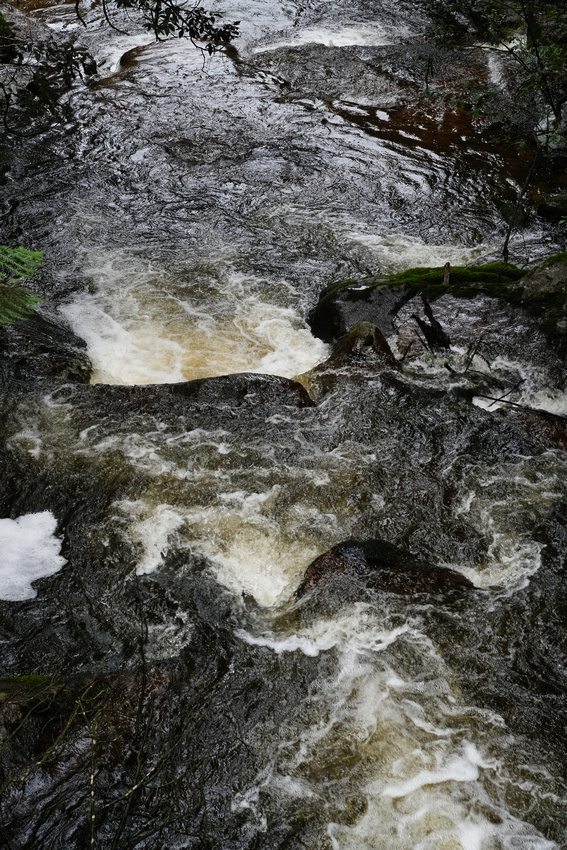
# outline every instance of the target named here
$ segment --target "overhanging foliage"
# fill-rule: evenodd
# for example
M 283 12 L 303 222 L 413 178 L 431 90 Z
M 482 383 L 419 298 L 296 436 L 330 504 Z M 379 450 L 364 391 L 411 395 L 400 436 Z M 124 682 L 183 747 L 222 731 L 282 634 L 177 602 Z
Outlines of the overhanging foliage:
M 38 305 L 42 299 L 31 292 L 24 284 L 42 268 L 44 256 L 43 252 L 30 251 L 20 247 L 13 248 L 6 246 L 0 246 L 0 324 L 9 324 L 18 320 L 25 319 Z

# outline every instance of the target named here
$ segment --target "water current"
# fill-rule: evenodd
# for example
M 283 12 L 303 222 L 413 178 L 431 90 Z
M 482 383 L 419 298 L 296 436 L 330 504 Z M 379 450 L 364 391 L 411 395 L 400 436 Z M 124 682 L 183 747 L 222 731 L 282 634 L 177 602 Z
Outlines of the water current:
M 489 400 L 490 387 L 517 387 L 516 402 L 567 415 L 563 363 L 526 315 L 484 296 L 466 302 L 446 296 L 435 310 L 454 343 L 444 359 L 415 348 L 394 385 L 371 365 L 358 380 L 345 373 L 314 407 L 231 405 L 208 397 L 202 405 L 134 389 L 243 372 L 301 378 L 329 356 L 330 347 L 311 334 L 307 319 L 321 289 L 335 281 L 422 266 L 462 265 L 497 257 L 506 227 L 498 205 L 515 197 L 525 162 L 496 143 L 493 131 L 446 96 L 429 97 L 423 73 L 431 56 L 438 91 L 483 61 L 477 55 L 447 56 L 424 43 L 427 16 L 409 6 L 365 1 L 222 2 L 227 19 L 243 21 L 236 53 L 208 58 L 182 40 L 155 43 L 130 20 L 128 35 L 109 31 L 94 5 L 84 34 L 70 5 L 34 7 L 33 15 L 55 31 L 79 33 L 98 61 L 100 81 L 72 94 L 76 125 L 50 142 L 49 152 L 32 142 L 12 165 L 20 196 L 6 222 L 46 251 L 51 285 L 42 309 L 85 340 L 93 368 L 90 387 L 72 382 L 18 393 L 3 416 L 8 450 L 18 470 L 0 537 L 11 549 L 4 573 L 17 641 L 4 635 L 6 673 L 88 675 L 128 675 L 112 698 L 125 706 L 103 724 L 95 710 L 66 727 L 73 740 L 44 738 L 61 760 L 22 777 L 3 802 L 13 847 L 85 847 L 89 812 L 94 847 L 291 848 L 318 850 L 549 850 L 567 846 L 564 725 L 559 661 L 550 674 L 548 615 L 565 545 L 560 519 L 567 472 L 564 448 L 544 444 Z M 479 590 L 467 603 L 369 594 L 310 614 L 293 600 L 306 568 L 317 555 L 350 537 L 380 537 L 466 575 Z M 512 261 L 528 265 L 559 249 L 541 224 L 531 223 L 511 244 Z M 388 340 L 399 358 L 412 334 L 415 303 L 400 310 Z M 136 709 L 138 612 L 142 608 L 145 707 Z M 481 332 L 485 342 L 476 363 L 477 389 L 458 373 Z M 33 585 L 21 562 L 42 564 L 45 580 Z M 190 658 L 191 694 L 183 690 L 180 660 Z M 92 741 L 106 733 L 96 723 L 113 728 L 104 754 Z M 174 766 L 162 769 L 160 746 L 178 755 Z M 128 717 L 136 727 L 131 752 L 125 742 Z M 493 58 L 486 73 L 502 74 Z

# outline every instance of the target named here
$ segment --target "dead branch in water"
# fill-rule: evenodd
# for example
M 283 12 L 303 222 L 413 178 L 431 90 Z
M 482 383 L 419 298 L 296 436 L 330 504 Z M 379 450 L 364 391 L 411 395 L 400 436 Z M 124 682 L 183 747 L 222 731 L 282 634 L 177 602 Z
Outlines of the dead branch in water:
M 513 387 L 498 399 L 499 403 L 505 399 L 515 391 L 524 381 L 524 379 L 520 379 Z M 494 405 L 490 405 L 491 408 Z
M 537 408 L 531 408 L 531 407 L 507 400 L 504 397 L 496 398 L 481 394 L 477 394 L 478 397 L 490 400 L 495 403 L 499 403 L 511 406 L 515 408 L 526 412 L 531 413 L 547 418 L 555 419 L 567 422 L 567 416 L 566 416 Z
M 431 351 L 442 349 L 448 349 L 450 346 L 450 339 L 443 329 L 440 323 L 433 314 L 431 306 L 426 297 L 422 294 L 422 301 L 425 313 L 429 323 L 422 319 L 417 314 L 413 314 L 412 317 L 417 323 L 425 338 L 428 346 Z

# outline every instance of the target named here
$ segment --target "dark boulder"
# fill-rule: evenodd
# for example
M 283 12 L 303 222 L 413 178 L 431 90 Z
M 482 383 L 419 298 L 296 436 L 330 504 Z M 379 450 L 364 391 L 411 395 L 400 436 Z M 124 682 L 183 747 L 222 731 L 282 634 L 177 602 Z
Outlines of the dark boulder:
M 511 303 L 522 304 L 522 287 L 516 285 L 525 275 L 525 270 L 504 262 L 495 262 L 472 266 L 415 267 L 398 273 L 336 282 L 324 289 L 309 316 L 309 321 L 313 334 L 327 342 L 333 342 L 339 339 L 352 325 L 362 321 L 373 322 L 388 337 L 396 328 L 396 317 L 401 308 L 417 295 L 426 296 L 431 302 L 448 293 L 460 298 L 475 298 L 481 293 L 494 297 L 503 298 Z
M 241 409 L 246 415 L 259 416 L 269 415 L 283 407 L 301 408 L 315 406 L 305 387 L 297 381 L 279 376 L 243 373 L 226 375 L 168 384 L 134 385 L 110 385 L 98 384 L 89 388 L 89 392 L 85 400 L 103 407 L 106 415 L 116 410 L 133 413 L 148 413 L 159 411 L 165 416 L 167 410 L 190 409 L 196 411 L 213 410 L 217 411 Z
M 317 368 L 341 368 L 346 366 L 357 365 L 365 361 L 366 357 L 370 355 L 374 365 L 379 364 L 382 368 L 399 370 L 400 366 L 396 360 L 383 333 L 375 324 L 364 321 L 356 324 L 338 341 L 329 358 Z
M 537 214 L 541 217 L 553 221 L 560 221 L 562 217 L 567 217 L 567 195 L 556 195 L 547 197 L 537 208 Z
M 391 334 L 393 330 L 393 320 L 398 310 L 414 294 L 409 288 L 398 286 L 377 285 L 380 279 L 374 276 L 356 281 L 348 281 L 339 285 L 335 284 L 322 292 L 318 302 L 309 316 L 309 324 L 314 335 L 326 342 L 334 342 L 347 333 L 348 328 L 363 321 L 375 324 L 383 334 Z
M 423 593 L 434 593 L 461 592 L 474 589 L 474 585 L 461 574 L 451 569 L 434 565 L 381 539 L 371 539 L 365 541 L 349 540 L 339 543 L 313 561 L 306 570 L 303 580 L 296 594 L 299 599 L 309 592 L 331 590 L 331 595 L 339 588 L 342 594 L 347 589 L 347 598 L 353 598 L 347 588 L 352 587 L 408 595 Z
M 564 295 L 567 285 L 567 252 L 554 255 L 548 258 L 536 268 L 524 277 L 522 283 L 524 288 L 523 293 L 524 299 L 537 295 L 553 294 Z
M 552 347 L 562 356 L 567 355 L 567 251 L 550 257 L 535 269 L 525 276 L 522 282 L 522 307 L 536 318 L 541 329 L 547 337 Z

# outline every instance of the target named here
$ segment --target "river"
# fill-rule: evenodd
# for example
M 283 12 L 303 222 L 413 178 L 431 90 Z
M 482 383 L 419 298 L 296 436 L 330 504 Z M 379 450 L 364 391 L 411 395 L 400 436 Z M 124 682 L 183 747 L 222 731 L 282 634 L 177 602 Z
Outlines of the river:
M 207 58 L 183 40 L 155 43 L 131 21 L 128 35 L 108 30 L 94 4 L 84 34 L 71 6 L 34 6 L 33 15 L 56 31 L 78 33 L 97 59 L 99 78 L 71 95 L 76 124 L 4 151 L 11 166 L 4 201 L 5 237 L 47 252 L 43 314 L 83 339 L 93 369 L 87 384 L 72 373 L 20 381 L 4 401 L 0 538 L 7 556 L 1 606 L 2 676 L 9 693 L 18 676 L 37 676 L 4 714 L 3 834 L 8 848 L 204 848 L 244 850 L 545 850 L 567 847 L 564 563 L 567 462 L 564 449 L 470 391 L 469 377 L 460 375 L 470 345 L 485 336 L 475 367 L 481 389 L 519 387 L 515 401 L 567 416 L 564 362 L 525 313 L 481 294 L 471 302 L 445 296 L 434 311 L 452 337 L 452 351 L 442 358 L 416 347 L 393 383 L 371 359 L 356 375 L 346 372 L 311 407 L 278 400 L 258 389 L 239 395 L 219 385 L 198 397 L 175 395 L 166 385 L 238 373 L 297 378 L 328 358 L 332 347 L 312 334 L 307 319 L 325 285 L 420 266 L 462 265 L 497 259 L 507 225 L 501 207 L 515 198 L 526 167 L 526 155 L 458 103 L 458 83 L 486 61 L 475 51 L 456 55 L 424 41 L 428 16 L 408 6 L 367 0 L 285 2 L 221 3 L 227 19 L 243 21 L 236 52 Z M 464 574 L 478 588 L 466 601 L 367 592 L 311 610 L 294 599 L 306 568 L 315 557 L 348 538 L 380 538 Z M 533 218 L 511 241 L 511 261 L 527 267 L 564 248 L 554 229 Z M 399 359 L 413 333 L 414 301 L 399 311 L 388 341 Z M 503 71 L 494 58 L 482 72 L 496 87 Z

